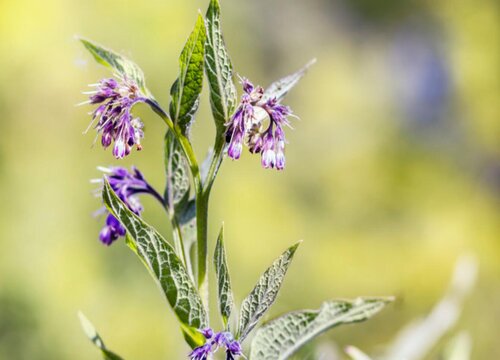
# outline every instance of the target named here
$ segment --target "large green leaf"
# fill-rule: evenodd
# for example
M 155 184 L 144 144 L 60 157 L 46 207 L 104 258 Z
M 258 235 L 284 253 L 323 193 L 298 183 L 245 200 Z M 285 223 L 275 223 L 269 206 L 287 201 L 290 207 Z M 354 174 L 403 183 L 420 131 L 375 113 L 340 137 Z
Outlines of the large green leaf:
M 165 158 L 166 180 L 165 198 L 167 207 L 171 215 L 175 214 L 180 215 L 182 211 L 186 208 L 189 199 L 190 191 L 189 165 L 186 160 L 182 149 L 173 132 L 172 131 L 168 131 L 165 137 Z
M 306 343 L 316 336 L 329 329 L 338 325 L 364 321 L 377 313 L 388 303 L 393 300 L 390 298 L 359 298 L 353 301 L 346 301 L 342 300 L 325 302 L 319 310 L 306 310 L 291 312 L 270 321 L 259 328 L 252 342 L 250 356 L 250 360 L 285 360 Z
M 210 88 L 210 99 L 212 110 L 216 125 L 219 134 L 223 132 L 225 128 L 225 124 L 231 116 L 237 101 L 237 94 L 233 79 L 233 73 L 231 61 L 225 46 L 221 29 L 220 16 L 220 6 L 218 0 L 211 0 L 206 16 L 207 38 L 205 50 L 205 68 Z
M 260 319 L 275 301 L 289 266 L 293 258 L 295 252 L 300 243 L 298 243 L 287 249 L 278 259 L 276 259 L 273 263 L 264 273 L 257 284 L 241 305 L 238 335 L 239 340 L 243 341 L 244 339 L 257 324 Z
M 84 331 L 87 336 L 92 342 L 102 353 L 103 359 L 108 360 L 122 360 L 124 359 L 111 351 L 107 349 L 102 339 L 95 329 L 92 323 L 87 319 L 83 313 L 79 312 L 78 314 L 81 324 Z
M 275 98 L 279 101 L 283 99 L 287 94 L 301 79 L 307 72 L 310 67 L 316 62 L 315 58 L 308 63 L 300 69 L 294 73 L 287 76 L 271 84 L 266 90 L 263 96 L 263 101 L 273 98 Z
M 224 246 L 224 226 L 222 226 L 217 240 L 214 257 L 214 263 L 218 285 L 218 294 L 219 310 L 225 327 L 228 327 L 228 320 L 231 314 L 234 302 L 227 262 L 226 254 Z
M 200 94 L 202 90 L 204 65 L 204 56 L 206 36 L 206 32 L 203 17 L 199 14 L 196 24 L 183 49 L 179 58 L 180 70 L 179 76 L 172 86 L 171 91 L 170 115 L 172 119 L 181 129 L 184 135 L 186 135 L 198 108 Z
M 122 224 L 127 229 L 130 246 L 143 262 L 154 278 L 158 283 L 179 320 L 185 333 L 192 338 L 192 344 L 203 344 L 203 339 L 197 330 L 208 325 L 207 316 L 200 297 L 184 266 L 172 247 L 157 231 L 132 212 L 128 208 L 116 195 L 106 179 L 103 191 L 103 200 L 108 209 Z
M 128 79 L 133 80 L 146 95 L 150 95 L 150 94 L 146 87 L 144 75 L 141 69 L 135 63 L 123 56 L 113 51 L 95 43 L 87 39 L 80 38 L 80 40 L 87 49 L 93 56 L 97 62 L 115 71 L 119 75 Z

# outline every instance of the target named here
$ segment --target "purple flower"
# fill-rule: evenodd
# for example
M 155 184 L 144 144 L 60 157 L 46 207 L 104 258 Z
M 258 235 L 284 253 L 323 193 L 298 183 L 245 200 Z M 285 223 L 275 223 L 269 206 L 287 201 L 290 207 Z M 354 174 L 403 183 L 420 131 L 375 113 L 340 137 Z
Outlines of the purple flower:
M 234 340 L 233 335 L 229 332 L 222 332 L 214 333 L 212 329 L 208 328 L 200 331 L 207 340 L 205 344 L 195 349 L 188 355 L 191 360 L 206 360 L 216 352 L 220 348 L 225 348 L 226 356 L 226 360 L 233 360 L 239 356 L 243 356 L 241 345 L 237 340 Z
M 91 85 L 96 89 L 88 92 L 89 100 L 83 103 L 98 105 L 96 109 L 91 113 L 92 117 L 92 121 L 89 127 L 97 121 L 95 128 L 101 135 L 101 143 L 104 148 L 109 147 L 114 140 L 113 154 L 117 159 L 121 159 L 130 153 L 133 146 L 135 145 L 137 150 L 141 150 L 140 140 L 144 137 L 143 128 L 143 124 L 139 118 L 134 118 L 131 113 L 132 106 L 140 102 L 144 102 L 148 99 L 141 92 L 137 84 L 126 78 L 121 78 L 119 82 L 112 78 L 101 80 L 99 83 Z
M 143 210 L 143 208 L 136 196 L 137 194 L 146 193 L 151 195 L 163 204 L 164 200 L 156 191 L 145 179 L 143 175 L 138 169 L 134 167 L 129 172 L 126 168 L 120 167 L 112 167 L 108 168 L 102 167 L 98 167 L 104 174 L 113 190 L 117 195 L 127 206 L 134 213 L 139 216 Z M 120 237 L 124 236 L 126 232 L 125 228 L 119 222 L 113 215 L 104 210 L 107 215 L 106 222 L 99 235 L 101 242 L 109 246 Z M 96 179 L 92 182 L 102 184 L 103 179 Z
M 284 150 L 286 141 L 283 128 L 290 125 L 287 117 L 292 114 L 290 108 L 279 103 L 276 98 L 264 99 L 264 89 L 259 86 L 255 87 L 251 82 L 246 79 L 241 80 L 244 93 L 241 98 L 240 104 L 226 126 L 226 140 L 229 144 L 228 149 L 228 156 L 235 160 L 240 158 L 244 142 L 247 145 L 251 153 L 260 153 L 262 166 L 265 168 L 275 168 L 281 171 L 285 166 L 285 159 Z M 269 119 L 267 126 L 264 126 L 264 120 Z
M 207 343 L 195 349 L 189 354 L 189 358 L 192 360 L 207 360 L 209 356 L 213 353 L 212 349 L 212 345 L 208 342 Z

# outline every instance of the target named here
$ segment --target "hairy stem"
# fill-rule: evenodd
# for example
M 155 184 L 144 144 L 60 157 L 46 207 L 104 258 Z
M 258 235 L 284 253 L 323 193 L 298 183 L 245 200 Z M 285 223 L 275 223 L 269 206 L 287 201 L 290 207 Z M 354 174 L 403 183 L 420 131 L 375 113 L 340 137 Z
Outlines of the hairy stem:
M 165 122 L 171 131 L 175 133 L 175 137 L 180 144 L 189 166 L 193 180 L 196 197 L 197 251 L 197 271 L 198 289 L 206 307 L 208 308 L 208 282 L 207 269 L 208 261 L 207 257 L 208 253 L 208 199 L 209 190 L 206 194 L 203 189 L 199 167 L 194 151 L 187 137 L 181 131 L 179 127 L 175 125 L 166 112 L 160 106 L 155 100 L 148 100 L 147 102 L 152 108 Z M 181 244 L 182 249 L 184 249 L 184 244 Z M 179 240 L 182 241 L 182 236 Z

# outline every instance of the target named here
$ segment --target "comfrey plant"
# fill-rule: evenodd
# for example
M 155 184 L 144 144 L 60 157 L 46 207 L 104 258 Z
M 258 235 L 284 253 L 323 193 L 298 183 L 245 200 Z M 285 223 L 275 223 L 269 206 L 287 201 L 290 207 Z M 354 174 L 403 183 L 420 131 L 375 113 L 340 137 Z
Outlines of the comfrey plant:
M 208 203 L 213 184 L 225 156 L 238 160 L 245 145 L 251 153 L 260 155 L 263 168 L 281 170 L 285 169 L 285 130 L 290 127 L 292 110 L 282 103 L 287 93 L 303 77 L 311 63 L 297 72 L 271 84 L 267 89 L 255 85 L 245 78 L 240 78 L 243 93 L 238 101 L 232 66 L 222 38 L 218 0 L 211 0 L 205 17 L 199 15 L 195 26 L 180 55 L 180 74 L 171 87 L 171 102 L 168 112 L 161 107 L 146 86 L 143 73 L 137 65 L 119 54 L 82 38 L 82 43 L 98 62 L 112 70 L 114 77 L 102 80 L 92 86 L 87 104 L 93 106 L 91 127 L 95 129 L 104 148 L 112 147 L 112 155 L 121 160 L 135 148 L 141 150 L 140 142 L 144 135 L 142 121 L 133 115 L 133 106 L 139 103 L 146 103 L 167 125 L 164 145 L 166 184 L 164 192 L 156 191 L 137 168 L 128 169 L 121 167 L 100 168 L 104 174 L 103 178 L 95 181 L 101 185 L 105 222 L 99 236 L 103 244 L 110 245 L 122 238 L 144 264 L 158 284 L 177 317 L 185 340 L 192 350 L 186 357 L 192 360 L 211 359 L 216 352 L 224 354 L 226 359 L 247 358 L 254 360 L 286 359 L 307 342 L 319 334 L 335 326 L 366 320 L 384 307 L 391 298 L 359 298 L 353 301 L 341 300 L 326 301 L 318 310 L 302 310 L 291 312 L 261 324 L 261 320 L 276 299 L 286 273 L 299 244 L 292 245 L 265 271 L 254 288 L 241 304 L 238 317 L 234 315 L 234 303 L 224 244 L 223 228 L 215 245 L 213 260 L 217 282 L 218 307 L 223 325 L 216 331 L 216 325 L 208 321 Z M 216 128 L 214 146 L 207 160 L 201 165 L 195 155 L 190 138 L 190 128 L 198 108 L 205 73 L 208 80 L 212 112 Z M 143 194 L 151 195 L 166 209 L 173 231 L 171 238 L 165 238 L 141 218 L 142 207 L 137 197 Z M 82 323 L 88 335 L 106 359 L 122 359 L 108 350 L 88 320 L 81 315 Z M 252 340 L 245 343 L 253 331 Z

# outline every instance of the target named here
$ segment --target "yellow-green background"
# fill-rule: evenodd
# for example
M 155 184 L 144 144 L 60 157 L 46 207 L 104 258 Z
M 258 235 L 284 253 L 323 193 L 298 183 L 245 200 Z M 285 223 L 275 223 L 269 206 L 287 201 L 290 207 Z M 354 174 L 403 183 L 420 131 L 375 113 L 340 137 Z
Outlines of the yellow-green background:
M 480 277 L 457 328 L 469 330 L 474 342 L 473 359 L 500 359 L 498 340 L 500 313 L 500 17 L 498 2 L 485 0 L 436 1 L 226 0 L 222 2 L 225 37 L 236 71 L 263 85 L 298 68 L 313 56 L 319 61 L 286 101 L 301 118 L 288 133 L 287 170 L 280 173 L 261 169 L 257 157 L 244 154 L 242 161 L 225 161 L 213 193 L 209 230 L 212 241 L 221 222 L 225 220 L 230 269 L 238 302 L 247 294 L 261 272 L 283 248 L 300 239 L 304 239 L 272 314 L 302 307 L 317 307 L 323 299 L 364 295 L 396 295 L 399 301 L 369 322 L 330 331 L 320 342 L 336 341 L 339 345 L 353 344 L 371 352 L 388 343 L 401 327 L 416 316 L 426 313 L 443 293 L 457 256 L 465 252 L 476 253 L 480 262 Z M 98 359 L 98 354 L 82 334 L 75 313 L 81 308 L 95 324 L 109 345 L 127 359 L 184 359 L 186 350 L 172 314 L 146 271 L 121 241 L 106 249 L 96 238 L 101 224 L 91 214 L 99 205 L 88 179 L 99 176 L 96 165 L 118 164 L 109 151 L 90 147 L 95 134 L 81 135 L 89 121 L 88 108 L 73 106 L 85 99 L 80 92 L 109 72 L 95 64 L 74 37 L 80 34 L 127 54 L 144 69 L 149 87 L 166 108 L 169 88 L 176 77 L 178 55 L 200 9 L 205 10 L 207 1 L 195 0 L 87 0 L 2 0 L 0 6 L 0 359 Z M 415 64 L 408 55 L 402 69 L 394 65 L 392 55 L 401 32 L 424 37 L 445 65 L 448 87 L 444 114 L 433 121 L 421 121 L 399 108 L 398 86 Z M 134 152 L 123 164 L 136 164 L 155 185 L 161 188 L 163 180 L 161 141 L 165 127 L 145 106 L 137 109 L 147 126 L 143 152 Z M 202 157 L 213 136 L 208 101 L 204 96 L 193 133 L 196 150 Z M 165 231 L 169 230 L 160 208 L 151 199 L 144 199 L 145 218 Z

